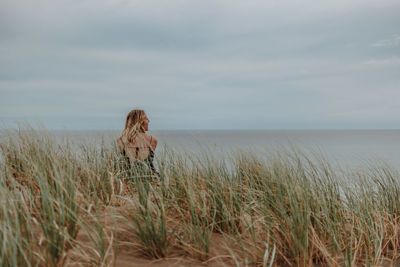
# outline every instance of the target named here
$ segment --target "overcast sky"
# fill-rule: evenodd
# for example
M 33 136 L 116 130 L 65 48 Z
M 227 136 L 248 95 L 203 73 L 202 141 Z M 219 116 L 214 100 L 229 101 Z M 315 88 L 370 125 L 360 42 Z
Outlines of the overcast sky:
M 222 1 L 214 0 L 171 0 L 165 1 L 141 0 L 1 0 L 0 5 L 0 123 L 24 119 L 41 121 L 50 129 L 122 129 L 127 112 L 135 108 L 145 109 L 150 119 L 150 129 L 311 129 L 400 128 L 400 0 L 277 1 L 239 0 Z

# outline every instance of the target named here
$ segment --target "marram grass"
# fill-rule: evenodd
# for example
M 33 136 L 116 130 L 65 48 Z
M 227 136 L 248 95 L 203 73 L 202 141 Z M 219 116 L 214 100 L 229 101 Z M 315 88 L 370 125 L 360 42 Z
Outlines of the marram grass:
M 116 144 L 83 145 L 78 149 L 67 140 L 57 142 L 49 133 L 27 127 L 17 130 L 4 131 L 0 146 L 0 266 L 118 266 L 118 258 L 129 248 L 129 253 L 145 259 L 155 259 L 183 257 L 199 264 L 218 266 L 222 264 L 237 266 L 388 266 L 397 264 L 400 256 L 400 174 L 387 165 L 366 165 L 364 170 L 344 171 L 331 167 L 328 161 L 321 157 L 308 155 L 296 149 L 275 151 L 267 155 L 258 155 L 253 152 L 236 152 L 221 160 L 208 152 L 198 154 L 179 152 L 165 147 L 157 159 L 160 177 L 154 177 L 145 169 L 131 169 L 117 152 Z

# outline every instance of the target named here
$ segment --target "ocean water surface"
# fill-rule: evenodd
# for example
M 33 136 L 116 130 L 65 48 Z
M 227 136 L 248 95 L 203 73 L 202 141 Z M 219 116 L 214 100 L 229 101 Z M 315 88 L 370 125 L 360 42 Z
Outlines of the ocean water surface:
M 289 149 L 295 147 L 303 151 L 324 156 L 330 163 L 343 167 L 357 168 L 369 165 L 382 164 L 387 163 L 400 171 L 400 130 L 167 130 L 151 131 L 149 133 L 157 137 L 160 142 L 155 155 L 161 153 L 165 146 L 179 150 L 196 153 L 206 150 L 220 157 L 224 157 L 233 151 L 242 150 L 250 150 L 260 155 L 270 154 L 285 147 Z M 108 145 L 120 135 L 121 131 L 110 130 L 108 131 L 51 131 L 59 138 L 68 137 L 72 142 L 81 143 L 101 144 L 102 141 Z

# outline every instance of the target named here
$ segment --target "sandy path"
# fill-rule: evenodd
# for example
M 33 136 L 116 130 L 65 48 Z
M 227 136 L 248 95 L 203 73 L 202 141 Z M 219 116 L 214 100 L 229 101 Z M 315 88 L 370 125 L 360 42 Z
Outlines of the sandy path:
M 198 259 L 191 257 L 190 253 L 181 248 L 172 246 L 168 248 L 168 258 L 158 259 L 151 258 L 143 253 L 140 248 L 140 242 L 130 228 L 126 225 L 124 221 L 116 216 L 122 212 L 126 213 L 130 209 L 130 205 L 125 204 L 118 206 L 110 206 L 101 212 L 103 217 L 104 227 L 106 230 L 106 253 L 103 262 L 88 259 L 97 258 L 93 248 L 95 245 L 84 229 L 80 229 L 76 239 L 77 245 L 72 248 L 68 253 L 67 261 L 65 263 L 66 266 L 107 266 L 128 267 L 151 266 L 175 266 L 179 267 L 184 266 L 233 266 L 227 262 L 231 261 L 229 255 L 223 256 L 218 256 L 213 259 L 206 261 L 202 261 Z M 212 255 L 222 255 L 216 250 L 221 250 L 220 240 L 214 237 Z M 114 237 L 116 232 L 117 240 L 116 245 Z M 94 225 L 92 229 L 94 232 L 96 228 Z

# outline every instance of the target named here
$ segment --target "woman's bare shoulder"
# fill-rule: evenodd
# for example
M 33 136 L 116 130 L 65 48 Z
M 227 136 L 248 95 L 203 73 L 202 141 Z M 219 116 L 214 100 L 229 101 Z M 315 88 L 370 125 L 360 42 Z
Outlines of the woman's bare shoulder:
M 146 134 L 146 139 L 150 144 L 153 150 L 156 148 L 158 141 L 156 137 L 149 134 Z
M 124 142 L 123 141 L 123 137 L 121 136 L 120 135 L 117 139 L 117 143 L 119 144 L 123 144 Z

